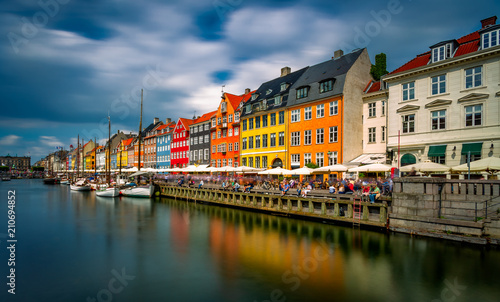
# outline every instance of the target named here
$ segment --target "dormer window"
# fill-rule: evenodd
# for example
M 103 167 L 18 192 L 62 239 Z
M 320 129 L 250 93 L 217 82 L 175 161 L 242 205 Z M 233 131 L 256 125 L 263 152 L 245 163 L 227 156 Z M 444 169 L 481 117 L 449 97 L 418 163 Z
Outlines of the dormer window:
M 261 104 L 263 110 L 266 110 L 267 108 L 267 100 L 263 100 L 262 102 L 262 106 Z
M 282 92 L 288 88 L 288 84 L 286 83 L 281 83 L 280 87 L 280 91 Z
M 258 95 L 259 94 L 252 94 L 251 100 L 253 100 L 257 99 Z
M 274 98 L 275 102 L 274 100 L 275 105 L 280 105 L 282 100 L 281 96 L 279 95 L 275 96 Z
M 454 40 L 449 40 L 451 41 L 447 41 L 439 43 L 435 45 L 431 46 L 432 56 L 431 54 L 432 62 L 433 63 L 438 62 L 452 57 L 452 56 L 458 43 Z
M 296 91 L 296 95 L 297 99 L 299 99 L 304 98 L 308 96 L 308 93 L 309 87 L 307 86 L 299 88 Z
M 328 92 L 329 91 L 333 90 L 333 79 L 331 79 L 321 82 L 320 83 L 320 93 Z
M 272 93 L 272 91 L 273 90 L 269 89 L 266 91 L 266 95 L 268 95 Z
M 489 32 L 482 33 L 481 38 L 481 43 L 482 49 L 485 49 L 499 45 L 500 45 L 500 29 L 496 25 L 496 30 L 492 30 L 488 27 Z
M 250 113 L 251 111 L 251 104 L 247 104 L 245 107 L 245 111 L 246 113 Z

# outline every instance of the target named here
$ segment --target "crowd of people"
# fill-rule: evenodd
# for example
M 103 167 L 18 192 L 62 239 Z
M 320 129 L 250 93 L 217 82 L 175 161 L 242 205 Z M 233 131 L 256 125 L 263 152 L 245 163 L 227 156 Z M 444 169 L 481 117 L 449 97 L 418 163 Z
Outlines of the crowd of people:
M 359 195 L 373 203 L 377 199 L 383 195 L 389 195 L 392 193 L 393 183 L 391 178 L 386 178 L 342 179 L 328 178 L 323 180 L 319 179 L 305 178 L 301 181 L 297 178 L 283 178 L 280 180 L 276 178 L 257 176 L 240 175 L 236 176 L 209 175 L 205 174 L 201 175 L 197 174 L 193 175 L 189 174 L 185 175 L 171 174 L 167 175 L 157 175 L 157 179 L 162 179 L 167 182 L 176 182 L 178 186 L 186 185 L 194 188 L 197 182 L 198 188 L 202 188 L 206 184 L 210 184 L 218 186 L 221 190 L 234 191 L 241 191 L 249 194 L 253 188 L 272 190 L 279 190 L 281 195 L 292 194 L 299 196 L 306 197 L 312 190 L 327 190 L 332 194 L 352 194 Z

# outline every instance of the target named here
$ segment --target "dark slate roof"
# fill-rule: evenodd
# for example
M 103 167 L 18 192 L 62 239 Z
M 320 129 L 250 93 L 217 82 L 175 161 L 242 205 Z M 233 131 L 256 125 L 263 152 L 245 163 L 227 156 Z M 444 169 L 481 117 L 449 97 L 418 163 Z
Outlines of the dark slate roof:
M 294 84 L 291 88 L 288 102 L 288 106 L 300 104 L 319 99 L 342 94 L 344 86 L 345 78 L 347 73 L 358 58 L 364 49 L 360 49 L 344 55 L 336 59 L 332 59 L 310 67 L 308 69 Z M 319 83 L 330 79 L 334 79 L 333 90 L 322 93 L 319 92 Z M 310 86 L 308 96 L 304 98 L 298 99 L 296 97 L 296 90 L 305 86 Z
M 153 129 L 162 122 L 160 121 L 156 123 L 151 123 L 149 126 L 144 129 L 143 130 L 141 136 L 142 138 L 146 137 L 148 132 L 149 132 Z
M 304 73 L 309 67 L 305 67 L 301 69 L 291 73 L 285 76 L 279 77 L 272 80 L 264 83 L 256 90 L 255 94 L 258 94 L 258 96 L 255 100 L 249 99 L 245 104 L 242 111 L 241 116 L 250 115 L 253 112 L 246 112 L 245 106 L 249 104 L 253 104 L 258 103 L 264 100 L 269 100 L 274 99 L 274 97 L 278 95 L 282 96 L 282 101 L 280 105 L 269 105 L 265 111 L 283 107 L 287 106 L 288 94 L 290 89 L 293 85 Z M 288 88 L 281 92 L 281 83 L 288 83 Z

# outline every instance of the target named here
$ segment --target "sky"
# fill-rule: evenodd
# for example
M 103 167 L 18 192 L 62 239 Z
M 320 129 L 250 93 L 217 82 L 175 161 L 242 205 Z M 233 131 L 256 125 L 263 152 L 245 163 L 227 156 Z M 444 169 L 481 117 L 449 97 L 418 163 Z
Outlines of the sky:
M 23 0 L 11 1 L 3 0 L 0 11 L 0 88 L 1 93 L 0 128 L 0 155 L 32 156 L 32 163 L 61 147 L 68 149 L 71 144 L 76 145 L 77 136 L 102 141 L 108 136 L 107 115 L 111 117 L 112 131 L 139 132 L 141 88 L 144 101 L 143 126 L 148 126 L 156 116 L 161 119 L 198 116 L 218 108 L 222 91 L 241 95 L 246 88 L 257 89 L 262 83 L 278 77 L 282 67 L 289 66 L 293 71 L 331 59 L 335 50 L 341 49 L 346 53 L 366 46 L 373 64 L 377 53 L 387 54 L 387 70 L 391 71 L 420 54 L 429 50 L 429 46 L 445 40 L 458 38 L 481 28 L 480 20 L 500 14 L 500 1 L 415 1 L 405 0 L 373 1 L 301 0 L 297 1 L 229 0 L 130 1 L 126 0 Z

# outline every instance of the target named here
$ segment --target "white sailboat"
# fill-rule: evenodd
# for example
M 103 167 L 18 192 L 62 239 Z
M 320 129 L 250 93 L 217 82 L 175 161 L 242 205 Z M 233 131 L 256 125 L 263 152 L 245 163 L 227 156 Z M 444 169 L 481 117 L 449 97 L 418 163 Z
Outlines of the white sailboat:
M 120 190 L 116 187 L 111 187 L 110 180 L 110 172 L 109 174 L 110 166 L 110 159 L 107 165 L 106 164 L 107 172 L 107 176 L 108 184 L 106 185 L 97 185 L 96 190 L 96 196 L 103 197 L 115 197 L 119 196 L 120 192 Z M 108 158 L 110 157 L 111 153 L 110 149 L 111 149 L 110 133 L 111 129 L 110 124 L 110 118 L 108 115 L 108 126 L 109 130 L 108 137 Z
M 154 191 L 154 185 L 150 184 L 146 185 L 142 185 L 136 186 L 121 190 L 120 192 L 123 196 L 134 197 L 144 197 L 149 198 L 153 195 Z M 138 151 L 139 149 L 138 156 L 138 168 L 139 172 L 133 174 L 130 176 L 137 176 L 140 180 L 140 176 L 148 172 L 140 172 L 141 164 L 141 143 L 142 123 L 142 119 L 143 97 L 143 93 L 141 89 L 141 110 L 139 131 L 138 140 L 139 146 Z
M 90 184 L 87 184 L 85 180 L 85 179 L 81 180 L 80 180 L 73 184 L 70 184 L 70 189 L 74 191 L 90 191 L 91 189 L 91 188 Z

